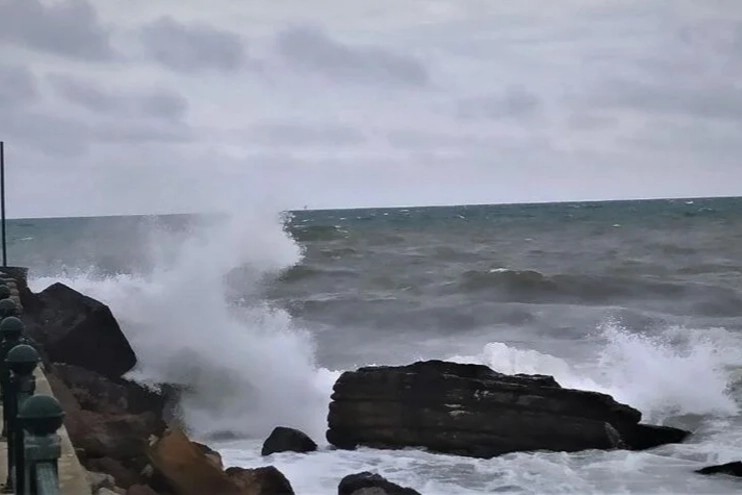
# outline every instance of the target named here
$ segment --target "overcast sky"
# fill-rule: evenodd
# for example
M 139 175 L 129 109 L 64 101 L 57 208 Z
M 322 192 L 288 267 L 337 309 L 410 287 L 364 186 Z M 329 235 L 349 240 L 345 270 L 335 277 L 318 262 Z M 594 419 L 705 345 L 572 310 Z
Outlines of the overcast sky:
M 0 0 L 0 139 L 6 141 L 10 217 L 116 214 L 210 210 L 234 204 L 327 207 L 504 202 L 642 197 L 739 195 L 742 187 L 742 7 L 739 0 L 569 0 L 553 1 L 435 0 L 261 0 L 238 2 L 231 0 Z

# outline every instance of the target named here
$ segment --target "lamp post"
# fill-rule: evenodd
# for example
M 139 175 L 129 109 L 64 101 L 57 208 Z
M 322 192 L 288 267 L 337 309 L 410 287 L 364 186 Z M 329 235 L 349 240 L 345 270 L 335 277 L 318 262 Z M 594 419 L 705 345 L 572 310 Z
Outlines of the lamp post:
M 5 170 L 4 147 L 4 142 L 0 140 L 0 219 L 2 235 L 2 266 L 7 268 L 7 257 L 6 234 L 6 222 L 5 199 Z

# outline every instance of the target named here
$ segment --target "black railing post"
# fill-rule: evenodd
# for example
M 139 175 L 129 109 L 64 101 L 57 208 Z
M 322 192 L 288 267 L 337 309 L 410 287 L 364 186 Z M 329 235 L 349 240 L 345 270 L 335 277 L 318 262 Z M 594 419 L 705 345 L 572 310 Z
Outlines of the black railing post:
M 24 429 L 17 415 L 23 407 L 25 402 L 35 393 L 35 378 L 33 374 L 40 360 L 38 352 L 31 345 L 19 344 L 9 351 L 5 360 L 6 366 L 10 369 L 12 376 L 11 382 L 15 393 L 12 399 L 12 411 L 13 415 L 10 419 L 8 439 L 12 438 L 14 472 L 13 487 L 17 494 L 26 494 L 26 475 Z
M 3 384 L 4 390 L 3 411 L 5 423 L 7 442 L 7 473 L 3 493 L 15 493 L 13 480 L 15 460 L 14 457 L 16 452 L 15 441 L 16 437 L 14 433 L 16 429 L 15 420 L 17 413 L 17 396 L 13 387 L 14 379 L 10 378 Z
M 3 411 L 3 425 L 2 436 L 7 437 L 8 428 L 7 424 L 9 416 L 9 412 L 7 409 L 9 402 L 7 391 L 11 385 L 9 382 L 9 370 L 5 362 L 6 356 L 11 349 L 22 342 L 23 335 L 25 328 L 23 322 L 18 318 L 13 316 L 9 316 L 0 321 L 0 335 L 2 338 L 0 345 L 0 387 L 2 387 Z M 8 287 L 0 285 L 0 289 L 4 288 Z M 6 305 L 3 299 L 2 304 Z
M 54 397 L 46 395 L 35 395 L 26 400 L 18 415 L 20 426 L 26 431 L 27 437 L 25 444 L 25 458 L 27 462 L 28 484 L 31 494 L 48 495 L 59 493 L 59 483 L 58 460 L 61 456 L 61 441 L 57 432 L 62 426 L 65 414 L 60 404 Z

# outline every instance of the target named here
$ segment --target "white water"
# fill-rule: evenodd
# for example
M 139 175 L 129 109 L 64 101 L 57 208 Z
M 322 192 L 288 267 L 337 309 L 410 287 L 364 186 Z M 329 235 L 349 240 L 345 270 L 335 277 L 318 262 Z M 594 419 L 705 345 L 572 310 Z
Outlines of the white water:
M 329 392 L 337 374 L 317 366 L 311 335 L 294 325 L 287 313 L 255 298 L 255 287 L 244 286 L 245 298 L 239 308 L 227 304 L 225 276 L 236 268 L 254 283 L 302 259 L 299 247 L 282 231 L 276 216 L 235 216 L 198 231 L 185 241 L 153 235 L 153 258 L 159 260 L 156 270 L 145 276 L 118 276 L 100 280 L 81 274 L 63 282 L 110 305 L 139 356 L 140 364 L 133 375 L 141 380 L 174 382 L 186 385 L 193 391 L 182 404 L 184 420 L 197 437 L 227 430 L 255 438 L 219 444 L 227 463 L 249 467 L 275 463 L 289 478 L 299 494 L 332 493 L 342 475 L 363 470 L 377 470 L 392 480 L 414 487 L 427 494 L 538 493 L 729 493 L 731 481 L 693 476 L 692 470 L 704 464 L 742 458 L 742 429 L 736 416 L 739 408 L 728 390 L 734 371 L 742 365 L 739 338 L 723 329 L 670 328 L 652 336 L 638 336 L 610 322 L 596 330 L 592 357 L 576 361 L 567 356 L 554 356 L 493 341 L 474 356 L 448 356 L 445 341 L 430 357 L 482 363 L 501 371 L 553 374 L 563 386 L 604 391 L 642 410 L 647 419 L 658 422 L 684 415 L 704 416 L 690 422 L 696 434 L 690 442 L 642 453 L 610 452 L 512 454 L 488 461 L 435 455 L 413 450 L 392 452 L 364 449 L 354 452 L 332 452 L 323 441 Z M 321 452 L 311 455 L 280 454 L 265 460 L 259 456 L 260 442 L 276 424 L 302 428 L 322 444 Z M 57 278 L 31 280 L 32 289 L 39 291 Z M 350 335 L 349 345 L 359 346 L 374 336 Z
M 283 230 L 278 217 L 240 214 L 198 229 L 186 240 L 171 238 L 164 232 L 152 232 L 152 257 L 160 262 L 151 274 L 137 277 L 122 275 L 104 279 L 94 279 L 82 274 L 71 279 L 41 278 L 30 281 L 32 290 L 39 290 L 58 280 L 110 305 L 138 356 L 139 364 L 130 376 L 144 382 L 182 384 L 190 389 L 182 404 L 183 419 L 196 436 L 220 432 L 264 436 L 277 424 L 302 428 L 318 437 L 324 430 L 326 404 L 335 375 L 315 365 L 312 335 L 294 326 L 287 312 L 251 298 L 252 287 L 245 287 L 245 296 L 239 308 L 228 303 L 226 277 L 232 270 L 241 269 L 241 275 L 257 284 L 260 279 L 301 260 L 301 250 Z

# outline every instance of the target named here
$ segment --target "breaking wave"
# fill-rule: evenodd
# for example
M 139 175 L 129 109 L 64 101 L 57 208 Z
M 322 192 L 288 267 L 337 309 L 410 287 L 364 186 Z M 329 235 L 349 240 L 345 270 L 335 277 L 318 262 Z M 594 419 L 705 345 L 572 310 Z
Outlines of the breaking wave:
M 36 278 L 30 281 L 31 289 L 38 291 L 58 280 L 109 305 L 140 359 L 131 377 L 142 382 L 179 384 L 187 390 L 181 401 L 182 419 L 195 435 L 225 434 L 263 437 L 279 424 L 301 428 L 316 437 L 324 435 L 327 404 L 335 373 L 316 366 L 312 334 L 297 326 L 286 311 L 271 306 L 260 297 L 259 282 L 295 265 L 302 257 L 302 250 L 284 230 L 281 218 L 241 215 L 217 219 L 196 229 L 184 240 L 153 232 L 149 239 L 155 268 L 149 274 L 137 275 L 94 276 L 92 271 L 63 276 Z M 230 302 L 228 280 L 235 271 L 239 272 L 242 298 L 239 305 Z
M 459 362 L 484 364 L 499 372 L 553 375 L 563 387 L 598 391 L 612 395 L 615 399 L 635 407 L 643 412 L 645 421 L 659 422 L 671 416 L 690 414 L 728 416 L 738 414 L 740 409 L 732 391 L 742 364 L 742 341 L 739 336 L 722 329 L 690 329 L 670 326 L 658 335 L 648 336 L 635 333 L 612 322 L 605 322 L 599 329 L 597 335 L 604 343 L 589 361 L 578 364 L 571 363 L 559 357 L 531 350 L 515 348 L 499 342 L 487 343 L 480 354 L 467 356 L 451 356 L 447 359 Z

